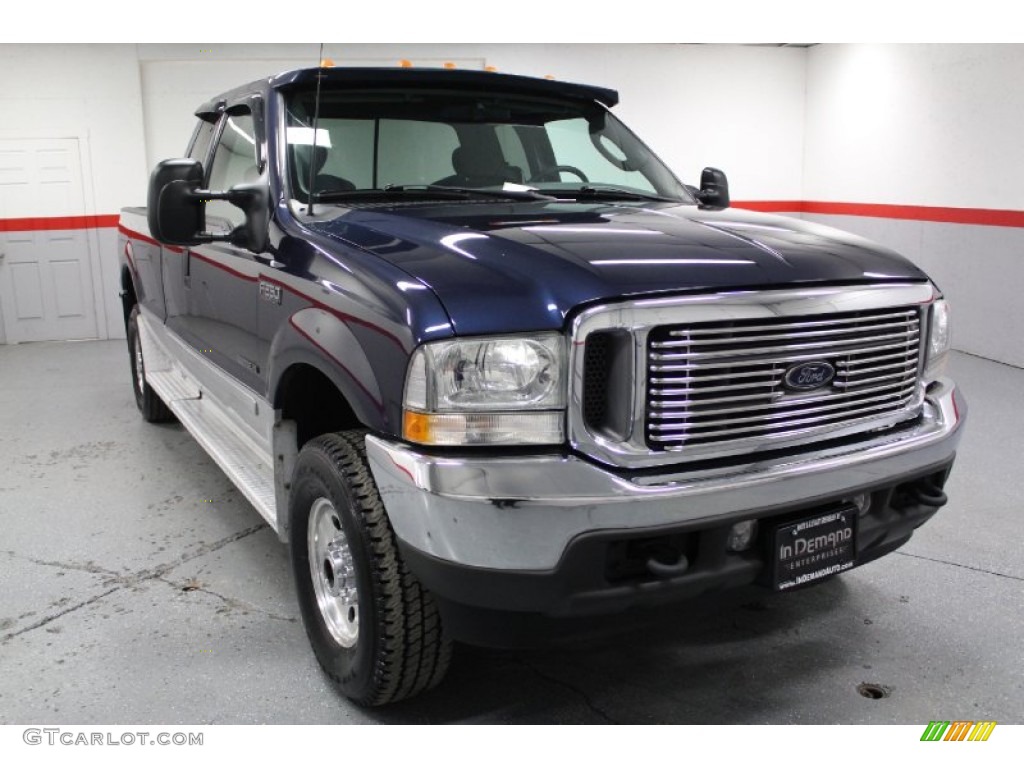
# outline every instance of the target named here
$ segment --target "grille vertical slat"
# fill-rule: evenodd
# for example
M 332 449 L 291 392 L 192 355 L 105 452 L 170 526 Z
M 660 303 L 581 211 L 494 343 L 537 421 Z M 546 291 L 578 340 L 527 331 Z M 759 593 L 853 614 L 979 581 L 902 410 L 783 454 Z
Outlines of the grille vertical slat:
M 916 307 L 892 308 L 809 316 L 711 322 L 654 327 L 648 335 L 645 433 L 648 447 L 654 451 L 679 450 L 687 447 L 717 445 L 740 454 L 750 442 L 783 435 L 827 436 L 830 432 L 888 415 L 903 416 L 917 403 L 921 336 L 920 312 Z M 783 383 L 790 366 L 810 361 L 829 363 L 836 373 L 827 385 L 813 391 L 791 392 Z

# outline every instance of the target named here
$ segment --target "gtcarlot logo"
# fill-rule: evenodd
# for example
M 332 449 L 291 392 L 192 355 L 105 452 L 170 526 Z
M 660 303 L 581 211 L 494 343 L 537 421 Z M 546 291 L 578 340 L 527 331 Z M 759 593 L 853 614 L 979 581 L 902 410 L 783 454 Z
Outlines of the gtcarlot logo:
M 202 746 L 204 733 L 169 732 L 134 732 L 128 731 L 117 733 L 103 732 L 74 731 L 57 728 L 28 728 L 23 733 L 22 739 L 27 745 L 72 746 Z

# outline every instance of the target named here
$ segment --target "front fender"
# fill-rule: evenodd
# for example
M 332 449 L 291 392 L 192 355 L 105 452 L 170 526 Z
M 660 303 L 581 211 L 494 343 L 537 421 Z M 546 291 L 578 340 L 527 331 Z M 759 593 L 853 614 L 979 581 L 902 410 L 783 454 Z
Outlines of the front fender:
M 311 366 L 325 375 L 346 399 L 356 417 L 368 428 L 387 433 L 394 433 L 393 425 L 400 423 L 400 393 L 404 380 L 405 361 L 396 360 L 385 368 L 399 371 L 398 398 L 395 402 L 395 382 L 382 382 L 378 376 L 381 360 L 372 361 L 354 332 L 338 317 L 320 308 L 312 307 L 294 313 L 280 329 L 272 342 L 269 359 L 268 385 L 275 407 L 280 407 L 278 396 L 282 376 L 292 365 L 303 364 Z M 405 357 L 403 353 L 396 347 L 392 350 L 378 350 L 376 356 Z

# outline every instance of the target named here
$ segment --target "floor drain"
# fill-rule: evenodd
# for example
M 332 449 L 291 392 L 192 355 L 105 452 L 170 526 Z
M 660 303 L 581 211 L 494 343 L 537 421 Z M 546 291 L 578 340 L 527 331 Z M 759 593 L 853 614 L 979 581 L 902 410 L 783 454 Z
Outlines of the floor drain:
M 863 683 L 857 686 L 857 690 L 860 695 L 869 699 L 876 700 L 888 697 L 890 693 L 890 689 L 884 686 L 870 683 Z

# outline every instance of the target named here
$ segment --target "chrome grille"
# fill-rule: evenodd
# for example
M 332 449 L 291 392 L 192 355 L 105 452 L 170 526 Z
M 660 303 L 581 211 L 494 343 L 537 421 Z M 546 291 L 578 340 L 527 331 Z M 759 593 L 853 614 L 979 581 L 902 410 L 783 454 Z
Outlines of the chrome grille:
M 780 439 L 823 439 L 841 430 L 891 417 L 893 422 L 910 416 L 921 398 L 918 385 L 920 360 L 921 320 L 917 306 L 812 315 L 726 320 L 654 327 L 648 333 L 645 438 L 649 450 L 668 451 L 711 445 L 723 449 L 715 454 L 739 452 L 755 444 L 761 449 Z M 829 363 L 836 370 L 833 380 L 823 387 L 809 391 L 789 391 L 783 382 L 787 371 L 796 364 L 812 361 Z

